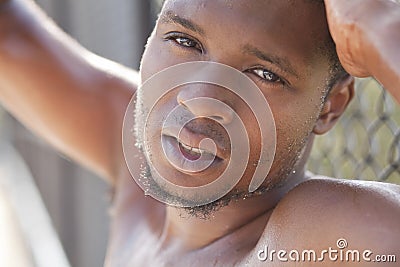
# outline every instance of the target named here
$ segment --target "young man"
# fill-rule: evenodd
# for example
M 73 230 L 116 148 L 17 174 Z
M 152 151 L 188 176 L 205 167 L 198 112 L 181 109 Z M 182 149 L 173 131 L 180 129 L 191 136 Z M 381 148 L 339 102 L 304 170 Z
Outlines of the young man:
M 230 266 L 235 265 L 264 266 L 310 266 L 314 264 L 348 266 L 376 266 L 378 261 L 387 261 L 381 266 L 396 266 L 395 259 L 399 260 L 400 187 L 391 184 L 339 180 L 313 176 L 305 171 L 305 165 L 314 136 L 329 131 L 344 111 L 354 94 L 354 76 L 374 76 L 400 101 L 400 5 L 390 0 L 327 0 L 325 4 L 321 1 L 243 0 L 167 0 L 143 56 L 139 83 L 134 72 L 90 54 L 72 41 L 50 22 L 30 1 L 10 0 L 2 3 L 0 21 L 0 101 L 11 113 L 61 151 L 109 180 L 115 188 L 115 195 L 110 243 L 106 266 Z M 231 120 L 231 115 L 212 105 L 195 105 L 191 100 L 201 98 L 215 99 L 226 105 L 244 121 L 250 145 L 249 161 L 235 188 L 220 199 L 206 205 L 183 208 L 166 205 L 146 196 L 133 180 L 125 164 L 122 148 L 121 132 L 125 110 L 137 87 L 155 74 L 177 64 L 198 61 L 215 62 L 227 65 L 251 79 L 268 102 L 276 124 L 276 151 L 270 171 L 259 189 L 250 194 L 248 189 L 261 154 L 262 140 L 255 116 L 250 108 L 233 93 L 211 84 L 193 84 L 176 87 L 158 101 L 154 114 L 145 120 L 138 114 L 136 127 L 157 134 L 165 115 L 180 106 L 199 118 L 185 125 L 189 143 L 178 143 L 188 158 L 199 151 L 199 139 L 208 138 L 215 142 L 218 151 L 213 153 L 217 158 L 207 170 L 186 173 L 169 162 L 161 149 L 159 137 L 150 136 L 151 147 L 139 146 L 143 152 L 129 146 L 128 154 L 145 154 L 150 171 L 143 177 L 151 181 L 157 176 L 155 166 L 163 171 L 167 180 L 189 186 L 204 181 L 211 182 L 228 166 L 231 147 L 225 131 L 219 126 Z M 339 63 L 330 34 L 334 37 L 339 57 L 346 73 Z M 146 114 L 139 103 L 136 113 Z

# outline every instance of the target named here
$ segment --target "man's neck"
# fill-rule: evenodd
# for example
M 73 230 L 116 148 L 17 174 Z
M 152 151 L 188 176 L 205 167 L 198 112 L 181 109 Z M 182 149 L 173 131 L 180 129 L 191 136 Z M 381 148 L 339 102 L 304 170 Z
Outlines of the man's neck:
M 233 233 L 237 230 L 251 223 L 261 217 L 265 217 L 265 224 L 257 224 L 261 227 L 264 227 L 272 211 L 286 193 L 302 182 L 308 179 L 304 171 L 294 173 L 289 177 L 283 186 L 275 188 L 260 195 L 247 198 L 242 198 L 233 200 L 226 206 L 214 211 L 205 219 L 189 214 L 186 210 L 173 207 L 167 207 L 166 219 L 160 245 L 164 248 L 169 247 L 175 247 L 183 251 L 191 251 L 205 247 L 220 239 Z M 255 231 L 260 230 L 261 236 L 263 229 L 254 229 Z

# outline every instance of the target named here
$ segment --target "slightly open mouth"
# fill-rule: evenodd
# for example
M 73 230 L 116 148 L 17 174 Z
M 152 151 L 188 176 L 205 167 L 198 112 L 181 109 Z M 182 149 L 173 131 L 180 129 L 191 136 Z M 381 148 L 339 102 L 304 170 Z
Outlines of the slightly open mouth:
M 203 148 L 193 147 L 180 141 L 174 137 L 168 136 L 163 135 L 162 139 L 164 152 L 170 163 L 176 168 L 182 172 L 194 174 L 195 173 L 201 173 L 207 169 L 217 167 L 216 165 L 224 161 L 213 153 Z
M 182 152 L 183 156 L 189 160 L 194 161 L 200 159 L 202 153 L 207 153 L 206 151 L 199 148 L 192 147 L 183 143 L 179 142 L 178 141 L 180 150 Z

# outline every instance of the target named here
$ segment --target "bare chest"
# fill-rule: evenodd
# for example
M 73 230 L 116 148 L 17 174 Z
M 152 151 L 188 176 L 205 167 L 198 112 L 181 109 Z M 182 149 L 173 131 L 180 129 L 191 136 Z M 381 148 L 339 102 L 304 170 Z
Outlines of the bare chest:
M 141 222 L 133 228 L 130 234 L 124 234 L 115 232 L 112 237 L 119 237 L 118 242 L 112 240 L 111 242 L 114 246 L 109 253 L 106 266 L 242 266 L 246 265 L 247 260 L 252 254 L 256 255 L 256 245 L 261 235 L 258 231 L 254 231 L 254 227 L 247 227 L 221 239 L 213 243 L 206 247 L 192 251 L 182 251 L 181 249 L 172 247 L 161 248 L 159 231 L 153 231 L 145 222 Z

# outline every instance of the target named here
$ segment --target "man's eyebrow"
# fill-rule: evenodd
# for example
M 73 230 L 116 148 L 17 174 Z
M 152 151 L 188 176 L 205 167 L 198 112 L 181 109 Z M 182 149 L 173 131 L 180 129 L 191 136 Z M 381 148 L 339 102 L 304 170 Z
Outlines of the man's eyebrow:
M 267 54 L 263 52 L 257 48 L 253 46 L 248 44 L 243 47 L 242 50 L 244 53 L 249 54 L 255 56 L 264 61 L 266 61 L 278 66 L 279 68 L 288 73 L 293 75 L 298 78 L 299 78 L 299 76 L 290 62 L 287 58 Z
M 173 12 L 172 11 L 168 11 L 162 14 L 161 14 L 160 18 L 159 23 L 166 24 L 168 24 L 173 23 L 178 24 L 185 28 L 197 33 L 204 35 L 204 31 L 200 26 L 196 24 L 192 21 L 188 19 L 180 17 Z

